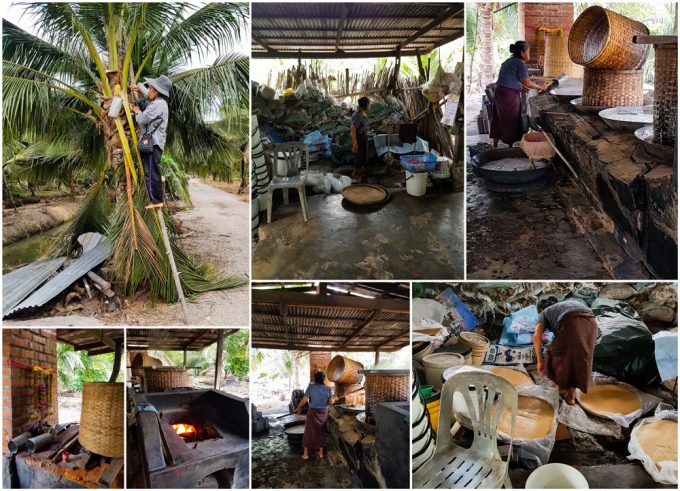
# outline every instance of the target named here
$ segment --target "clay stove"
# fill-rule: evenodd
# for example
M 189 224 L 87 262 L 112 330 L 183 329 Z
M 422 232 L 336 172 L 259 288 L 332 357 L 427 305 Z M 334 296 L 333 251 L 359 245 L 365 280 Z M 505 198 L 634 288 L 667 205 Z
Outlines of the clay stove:
M 194 488 L 198 487 L 247 488 L 249 483 L 248 444 L 249 418 L 247 400 L 216 390 L 182 389 L 159 393 L 133 394 L 134 402 L 139 411 L 136 417 L 136 434 L 146 488 Z

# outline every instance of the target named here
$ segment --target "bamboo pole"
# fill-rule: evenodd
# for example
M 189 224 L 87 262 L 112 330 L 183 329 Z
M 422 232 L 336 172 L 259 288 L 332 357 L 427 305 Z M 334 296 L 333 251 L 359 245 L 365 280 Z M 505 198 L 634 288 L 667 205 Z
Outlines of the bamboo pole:
M 167 257 L 170 264 L 176 288 L 183 314 L 184 323 L 189 326 L 189 317 L 178 271 L 177 270 L 169 239 L 165 222 L 162 211 L 162 208 L 155 208 L 160 226 Z

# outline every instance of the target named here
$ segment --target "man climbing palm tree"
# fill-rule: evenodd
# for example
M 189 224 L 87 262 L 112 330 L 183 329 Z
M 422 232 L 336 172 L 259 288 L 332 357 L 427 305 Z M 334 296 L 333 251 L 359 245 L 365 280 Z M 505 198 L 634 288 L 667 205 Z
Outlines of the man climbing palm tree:
M 146 137 L 150 139 L 151 151 L 141 151 L 147 187 L 151 203 L 145 208 L 150 209 L 163 207 L 163 201 L 160 163 L 166 139 L 166 132 L 169 116 L 169 111 L 166 99 L 169 95 L 172 83 L 166 76 L 162 75 L 156 79 L 145 79 L 149 86 L 147 100 L 143 96 L 139 87 L 131 84 L 130 88 L 137 96 L 136 104 L 132 105 L 131 110 L 136 114 L 136 121 L 141 127 L 142 140 Z

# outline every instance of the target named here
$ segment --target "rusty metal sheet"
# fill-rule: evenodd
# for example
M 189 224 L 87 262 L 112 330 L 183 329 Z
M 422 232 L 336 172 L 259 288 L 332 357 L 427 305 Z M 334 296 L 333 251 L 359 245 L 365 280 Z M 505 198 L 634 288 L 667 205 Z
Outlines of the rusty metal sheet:
M 100 236 L 96 247 L 93 243 L 91 247 L 56 276 L 50 280 L 17 306 L 10 310 L 6 315 L 10 315 L 23 309 L 39 307 L 44 305 L 62 292 L 87 273 L 107 259 L 110 253 L 112 245 L 110 241 L 102 236 Z
M 63 256 L 55 259 L 50 259 L 30 264 L 3 275 L 3 318 L 9 314 L 12 310 L 15 307 L 62 266 L 67 257 Z

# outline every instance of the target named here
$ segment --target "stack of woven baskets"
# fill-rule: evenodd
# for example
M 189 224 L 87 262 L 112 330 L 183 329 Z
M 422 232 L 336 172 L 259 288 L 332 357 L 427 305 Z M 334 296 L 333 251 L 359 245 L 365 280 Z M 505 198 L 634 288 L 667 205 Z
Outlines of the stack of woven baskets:
M 599 107 L 641 106 L 643 102 L 643 76 L 642 67 L 648 55 L 648 46 L 633 43 L 634 36 L 648 35 L 649 31 L 645 25 L 599 6 L 593 6 L 585 10 L 577 19 L 571 29 L 568 40 L 569 56 L 574 63 L 584 66 L 583 99 L 582 106 Z

